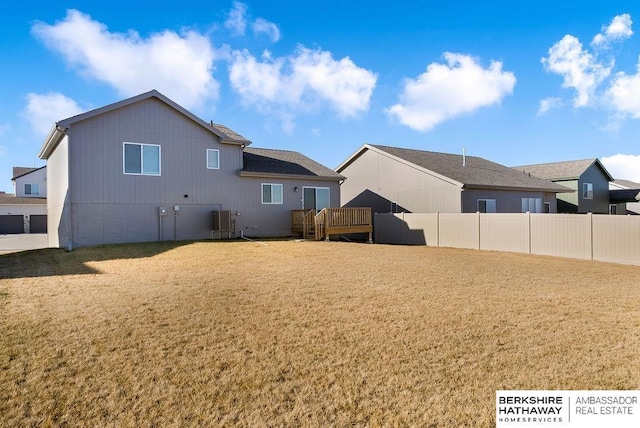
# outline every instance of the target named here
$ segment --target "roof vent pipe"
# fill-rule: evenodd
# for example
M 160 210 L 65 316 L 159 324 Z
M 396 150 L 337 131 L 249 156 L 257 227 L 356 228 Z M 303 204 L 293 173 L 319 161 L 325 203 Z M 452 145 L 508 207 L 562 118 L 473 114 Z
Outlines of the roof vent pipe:
M 463 167 L 466 166 L 466 148 L 463 148 L 462 163 Z

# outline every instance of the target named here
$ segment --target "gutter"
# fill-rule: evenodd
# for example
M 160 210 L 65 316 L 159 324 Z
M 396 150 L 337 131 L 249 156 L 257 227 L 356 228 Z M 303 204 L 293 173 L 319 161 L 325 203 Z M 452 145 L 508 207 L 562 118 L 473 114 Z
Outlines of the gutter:
M 52 127 L 44 141 L 43 145 L 38 154 L 38 158 L 46 160 L 51 155 L 57 146 L 61 141 L 64 137 L 68 128 L 60 126 L 56 122 Z

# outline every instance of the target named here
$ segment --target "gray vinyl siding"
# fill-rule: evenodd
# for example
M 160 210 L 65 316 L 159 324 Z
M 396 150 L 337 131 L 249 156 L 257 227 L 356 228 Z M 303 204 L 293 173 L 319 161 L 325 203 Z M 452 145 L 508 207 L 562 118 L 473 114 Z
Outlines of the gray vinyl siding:
M 542 203 L 542 208 L 544 213 L 544 202 L 550 203 L 550 213 L 556 213 L 556 201 L 554 193 L 534 192 L 507 190 L 466 189 L 462 192 L 463 198 L 463 213 L 472 213 L 477 211 L 477 203 L 478 199 L 496 199 L 496 213 L 520 213 L 522 209 L 522 198 L 540 198 Z
M 330 187 L 332 206 L 340 206 L 339 182 L 335 180 L 322 180 L 258 178 L 239 176 L 244 164 L 240 145 L 222 143 L 217 136 L 161 101 L 151 98 L 71 124 L 67 135 L 48 160 L 49 184 L 55 184 L 55 188 L 49 187 L 49 228 L 51 246 L 68 247 L 70 235 L 73 240 L 70 247 L 117 243 L 168 240 L 193 240 L 214 238 L 212 231 L 212 210 L 231 210 L 235 235 L 259 236 L 285 236 L 291 234 L 291 210 L 300 208 L 303 186 Z M 123 146 L 124 142 L 160 145 L 160 176 L 132 175 L 123 173 Z M 262 182 L 283 183 L 283 204 L 265 206 L 261 202 L 261 186 Z M 207 149 L 219 149 L 220 169 L 207 169 Z M 160 217 L 159 208 L 165 207 L 168 215 Z
M 267 177 L 242 177 L 242 186 L 243 202 L 240 215 L 235 217 L 236 221 L 236 232 L 239 236 L 241 229 L 244 236 L 286 236 L 291 235 L 291 210 L 302 209 L 303 187 L 328 187 L 330 192 L 330 202 L 332 207 L 340 207 L 340 184 L 336 181 L 328 182 L 324 181 L 300 179 L 286 179 Z M 283 204 L 262 204 L 262 183 L 283 184 Z M 299 192 L 294 192 L 297 186 Z
M 391 203 L 396 203 L 398 209 L 410 212 L 460 212 L 461 208 L 460 187 L 437 176 L 429 174 L 422 170 L 379 153 L 371 150 L 366 150 L 353 162 L 339 172 L 347 178 L 341 186 L 341 199 L 344 206 L 371 206 L 374 212 L 391 212 Z
M 608 214 L 609 198 L 609 190 L 608 179 L 601 169 L 596 164 L 592 164 L 581 176 L 578 182 L 578 192 L 576 192 L 579 199 L 579 206 L 578 213 L 584 213 L 591 212 L 595 214 Z M 584 199 L 582 196 L 583 183 L 593 183 L 593 199 Z
M 70 162 L 73 166 L 70 171 L 72 217 L 74 247 L 110 243 L 211 238 L 211 211 L 221 209 L 238 210 L 241 205 L 241 187 L 238 172 L 242 167 L 241 149 L 235 145 L 222 144 L 216 136 L 157 99 L 152 98 L 72 125 L 68 132 L 71 136 Z M 123 173 L 123 142 L 160 145 L 161 149 L 161 176 L 129 175 Z M 220 169 L 206 169 L 206 149 L 218 149 L 220 153 Z M 167 208 L 167 216 L 163 217 L 161 230 L 159 211 L 160 206 Z M 174 216 L 173 206 L 179 206 L 178 214 Z
M 225 205 L 233 204 L 235 196 L 239 194 L 237 172 L 242 166 L 241 152 L 237 146 L 220 143 L 217 137 L 155 98 L 151 98 L 72 125 L 70 132 L 74 141 L 69 156 L 72 166 L 70 182 L 73 203 L 124 204 L 197 204 L 210 203 L 214 200 Z M 153 144 L 161 146 L 161 176 L 127 175 L 123 173 L 123 142 Z M 206 169 L 206 153 L 207 149 L 220 149 L 220 169 Z

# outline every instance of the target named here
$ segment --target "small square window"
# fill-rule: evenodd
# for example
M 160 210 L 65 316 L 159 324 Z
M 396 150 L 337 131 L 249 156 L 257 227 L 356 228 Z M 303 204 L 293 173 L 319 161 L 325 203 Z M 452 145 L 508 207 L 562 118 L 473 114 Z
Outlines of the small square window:
M 283 204 L 283 184 L 262 183 L 262 204 Z
M 25 184 L 25 195 L 30 195 L 35 196 L 39 195 L 39 184 Z
M 207 169 L 219 169 L 219 150 L 215 149 L 207 149 Z

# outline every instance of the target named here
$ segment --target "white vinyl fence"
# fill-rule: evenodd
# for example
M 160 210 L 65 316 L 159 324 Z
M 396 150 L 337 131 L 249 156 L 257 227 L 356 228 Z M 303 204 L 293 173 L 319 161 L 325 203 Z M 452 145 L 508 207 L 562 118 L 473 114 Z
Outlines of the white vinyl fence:
M 555 256 L 640 265 L 640 216 L 624 216 L 584 214 L 538 214 L 524 213 L 502 214 L 498 213 L 484 214 L 433 213 L 421 214 L 414 213 L 384 214 L 375 213 L 374 234 L 376 243 L 412 245 L 420 245 L 502 251 Z

